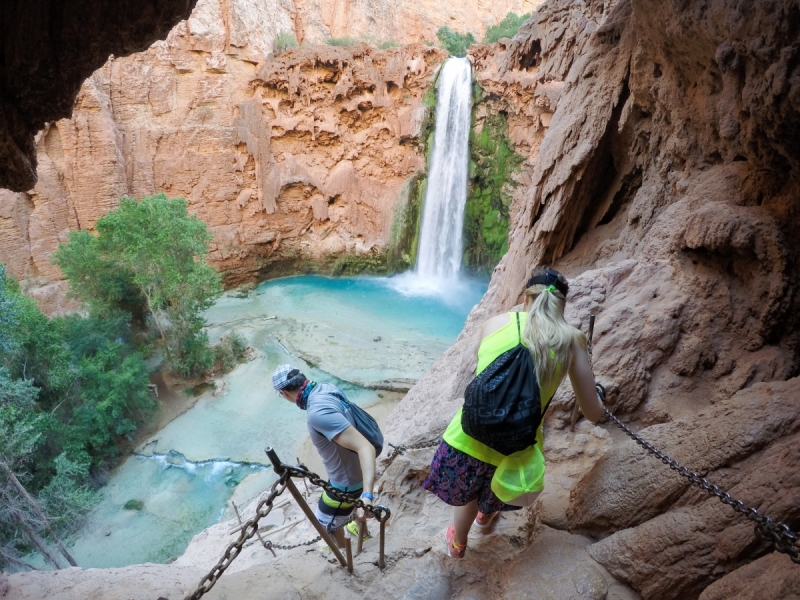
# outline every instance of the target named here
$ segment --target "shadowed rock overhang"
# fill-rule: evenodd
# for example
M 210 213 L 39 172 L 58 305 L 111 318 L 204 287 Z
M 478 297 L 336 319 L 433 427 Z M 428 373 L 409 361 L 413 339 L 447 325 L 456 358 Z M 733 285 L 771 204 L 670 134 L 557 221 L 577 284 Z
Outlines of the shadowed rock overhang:
M 165 38 L 175 24 L 189 16 L 197 0 L 4 0 L 0 5 L 0 132 L 0 187 L 23 192 L 36 184 L 36 151 L 34 136 L 47 122 L 70 116 L 76 96 L 84 80 L 107 60 L 109 55 L 124 56 L 144 50 L 157 40 Z

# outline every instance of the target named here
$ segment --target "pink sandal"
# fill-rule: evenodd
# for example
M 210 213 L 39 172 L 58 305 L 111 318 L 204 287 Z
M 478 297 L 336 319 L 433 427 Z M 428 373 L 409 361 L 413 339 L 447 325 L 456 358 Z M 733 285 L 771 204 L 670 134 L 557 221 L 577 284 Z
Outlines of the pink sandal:
M 454 524 L 451 524 L 448 528 L 446 534 L 448 553 L 451 558 L 463 558 L 466 550 L 466 544 L 458 544 L 455 540 L 455 531 Z

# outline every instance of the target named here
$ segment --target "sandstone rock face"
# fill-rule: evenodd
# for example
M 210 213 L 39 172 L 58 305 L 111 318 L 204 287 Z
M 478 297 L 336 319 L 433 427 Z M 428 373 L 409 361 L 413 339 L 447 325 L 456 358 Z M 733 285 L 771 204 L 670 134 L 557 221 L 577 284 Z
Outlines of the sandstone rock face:
M 621 445 L 602 459 L 617 465 L 599 464 L 575 489 L 571 516 L 576 527 L 598 529 L 598 523 L 607 523 L 605 529 L 624 528 L 594 545 L 588 552 L 615 575 L 628 582 L 646 598 L 676 598 L 695 597 L 722 572 L 731 571 L 754 555 L 770 550 L 769 546 L 754 536 L 753 524 L 704 492 L 689 487 L 676 475 L 653 470 L 656 460 L 631 447 L 633 442 Z M 702 473 L 713 472 L 711 479 L 738 499 L 744 499 L 763 513 L 787 523 L 796 522 L 797 507 L 800 502 L 800 473 L 796 467 L 800 454 L 800 426 L 796 401 L 800 380 L 795 378 L 787 382 L 756 385 L 693 417 L 649 428 L 648 435 L 658 447 L 675 447 L 678 461 Z M 603 490 L 585 488 L 595 486 L 602 479 Z M 628 514 L 624 516 L 615 514 L 622 506 Z M 690 447 L 691 455 L 681 456 Z M 604 505 L 599 507 L 597 499 L 603 499 Z
M 437 43 L 436 32 L 443 24 L 460 33 L 472 33 L 478 41 L 482 38 L 487 28 L 497 24 L 510 12 L 521 15 L 533 12 L 544 0 L 504 0 L 488 3 L 477 0 L 418 1 L 406 0 L 295 0 L 297 39 L 301 41 L 318 42 L 331 37 L 364 37 L 379 41 L 392 41 L 404 44 L 427 41 Z
M 0 190 L 0 260 L 37 295 L 51 299 L 41 306 L 51 312 L 65 305 L 52 293 L 37 290 L 62 278 L 48 259 L 70 230 L 92 228 L 96 219 L 115 207 L 122 195 L 140 197 L 160 191 L 188 198 L 191 211 L 207 221 L 215 238 L 211 258 L 230 285 L 259 276 L 287 273 L 310 262 L 331 264 L 344 253 L 370 258 L 387 250 L 395 212 L 406 200 L 408 178 L 426 167 L 414 141 L 425 112 L 420 102 L 444 53 L 421 45 L 379 52 L 371 46 L 304 48 L 273 57 L 276 36 L 287 32 L 310 44 L 341 36 L 405 42 L 435 40 L 435 32 L 442 24 L 480 36 L 509 12 L 530 13 L 539 2 L 508 0 L 480 7 L 469 2 L 363 6 L 358 2 L 256 2 L 252 0 L 200 0 L 191 17 L 174 28 L 168 38 L 135 57 L 113 58 L 86 81 L 77 97 L 73 119 L 53 120 L 67 113 L 47 113 L 35 123 L 46 124 L 35 141 L 39 183 L 23 193 Z
M 70 116 L 76 96 L 84 80 L 108 59 L 109 54 L 123 56 L 144 50 L 156 40 L 162 39 L 178 21 L 188 17 L 197 0 L 167 0 L 118 2 L 114 0 L 68 1 L 54 3 L 44 0 L 11 0 L 0 6 L 0 24 L 3 41 L 0 62 L 0 187 L 22 192 L 31 188 L 36 181 L 36 149 L 33 137 L 47 122 Z
M 736 598 L 740 600 L 758 600 L 764 598 L 769 598 L 773 600 L 790 600 L 800 597 L 800 569 L 785 555 L 777 553 L 772 553 L 753 562 L 724 577 L 707 588 L 700 596 L 700 600 L 722 600 L 732 598 Z
M 793 449 L 798 444 L 795 408 L 798 318 L 791 308 L 798 278 L 795 248 L 799 150 L 791 138 L 798 129 L 800 72 L 787 22 L 798 20 L 798 8 L 790 2 L 772 2 L 753 12 L 739 2 L 661 4 L 644 0 L 575 4 L 556 2 L 545 5 L 506 48 L 505 58 L 472 49 L 483 86 L 492 87 L 509 112 L 510 129 L 521 105 L 533 114 L 520 119 L 533 129 L 517 146 L 532 165 L 529 186 L 516 201 L 508 254 L 495 270 L 487 295 L 472 313 L 459 340 L 406 397 L 389 420 L 390 434 L 411 442 L 438 436 L 458 406 L 475 363 L 473 340 L 482 321 L 519 303 L 522 285 L 537 264 L 552 263 L 571 278 L 567 320 L 585 330 L 589 314 L 596 314 L 593 369 L 611 391 L 615 410 L 661 448 L 773 517 L 795 524 L 800 517 Z M 590 547 L 589 554 L 646 598 L 697 597 L 706 586 L 769 549 L 755 537 L 751 524 L 720 503 L 690 490 L 671 472 L 612 429 L 610 438 L 582 453 L 588 431 L 565 431 L 571 400 L 568 382 L 556 397 L 546 427 L 547 485 L 538 509 L 546 523 L 606 538 Z
M 196 0 L 170 0 L 119 2 L 104 0 L 57 2 L 11 0 L 0 8 L 3 26 L 3 58 L 0 62 L 0 166 L 0 187 L 19 192 L 29 191 L 36 182 L 38 152 L 34 137 L 46 123 L 69 117 L 82 82 L 112 55 L 120 57 L 145 50 L 153 42 L 164 37 L 179 20 L 192 18 L 180 24 L 180 30 L 191 37 L 191 50 L 210 53 L 204 59 L 209 70 L 223 69 L 231 56 L 257 63 L 272 53 L 276 36 L 281 32 L 295 36 L 300 42 L 321 43 L 332 37 L 355 37 L 380 42 L 436 42 L 436 30 L 444 24 L 460 32 L 471 32 L 480 40 L 488 27 L 499 23 L 510 11 L 521 15 L 534 11 L 543 0 L 501 0 L 487 4 L 479 0 L 404 2 L 355 0 L 199 0 L 200 8 L 192 13 Z
M 162 42 L 137 56 L 111 60 L 86 81 L 77 99 L 74 118 L 49 124 L 38 137 L 39 183 L 27 193 L 0 192 L 0 259 L 16 277 L 40 284 L 63 277 L 48 258 L 72 229 L 91 229 L 98 218 L 116 206 L 121 196 L 143 197 L 159 191 L 189 200 L 189 210 L 205 220 L 214 236 L 210 258 L 232 284 L 267 273 L 274 275 L 311 263 L 330 262 L 345 253 L 372 256 L 385 251 L 390 242 L 394 211 L 404 200 L 404 184 L 416 171 L 424 170 L 424 160 L 414 140 L 425 112 L 420 101 L 445 53 L 421 44 L 381 51 L 366 44 L 348 48 L 321 46 L 296 49 L 258 65 L 270 48 L 277 28 L 283 26 L 278 7 L 261 7 L 266 13 L 253 14 L 257 3 L 232 3 L 243 10 L 237 19 L 223 19 L 221 3 L 205 1 Z M 42 306 L 54 311 L 53 302 Z

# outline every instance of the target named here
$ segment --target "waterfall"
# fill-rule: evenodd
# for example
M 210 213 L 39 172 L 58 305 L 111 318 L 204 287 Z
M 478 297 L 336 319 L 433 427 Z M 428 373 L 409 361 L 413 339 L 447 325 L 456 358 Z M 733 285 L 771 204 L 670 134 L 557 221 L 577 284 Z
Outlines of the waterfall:
M 433 141 L 418 249 L 416 272 L 422 278 L 453 278 L 459 275 L 462 258 L 464 212 L 466 200 L 469 152 L 468 147 L 471 118 L 471 66 L 467 58 L 450 58 L 444 63 L 439 77 L 436 110 L 436 123 Z

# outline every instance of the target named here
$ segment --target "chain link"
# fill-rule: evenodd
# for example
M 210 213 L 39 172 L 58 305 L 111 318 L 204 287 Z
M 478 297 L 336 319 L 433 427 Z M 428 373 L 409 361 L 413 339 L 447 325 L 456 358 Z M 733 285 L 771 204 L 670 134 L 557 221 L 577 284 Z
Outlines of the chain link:
M 772 544 L 778 551 L 789 555 L 793 563 L 800 564 L 800 537 L 797 532 L 792 531 L 785 523 L 775 521 L 770 517 L 760 514 L 757 509 L 748 506 L 742 501 L 733 499 L 729 493 L 723 491 L 717 486 L 711 483 L 705 478 L 681 465 L 628 428 L 604 406 L 603 410 L 607 419 L 611 421 L 619 427 L 638 444 L 655 456 L 663 463 L 686 478 L 693 484 L 699 487 L 751 521 L 755 523 L 755 532 L 758 537 Z
M 300 547 L 309 546 L 320 541 L 322 537 L 318 536 L 310 540 L 290 545 L 282 545 L 276 544 L 268 540 L 269 541 L 264 542 L 264 547 L 268 550 L 276 549 L 283 550 L 291 550 Z M 343 529 L 352 522 L 356 520 L 352 514 L 348 520 L 336 527 L 332 528 L 330 526 L 326 527 L 326 531 L 330 534 L 333 534 Z
M 284 465 L 284 474 L 272 485 L 269 495 L 257 505 L 254 517 L 241 526 L 239 538 L 228 546 L 220 560 L 201 581 L 196 590 L 184 600 L 197 600 L 212 589 L 218 579 L 240 553 L 245 543 L 257 533 L 259 520 L 267 516 L 272 511 L 274 500 L 286 490 L 288 480 L 292 477 L 307 479 L 314 485 L 322 488 L 333 499 L 351 504 L 374 516 L 379 523 L 384 524 L 392 514 L 386 506 L 367 504 L 353 494 L 343 492 L 307 469 L 303 464 L 293 466 Z M 735 499 L 705 478 L 681 465 L 628 428 L 603 406 L 605 420 L 610 420 L 647 451 L 694 484 L 755 523 L 754 529 L 757 536 L 773 545 L 778 551 L 789 555 L 793 563 L 800 564 L 800 536 L 782 522 L 777 522 L 741 501 Z M 388 458 L 387 468 L 397 456 L 408 450 L 430 448 L 439 444 L 441 440 L 437 439 L 408 446 L 389 444 L 393 449 Z M 274 554 L 274 549 L 289 550 L 304 546 L 309 546 L 320 541 L 321 535 L 310 540 L 292 545 L 281 545 L 266 541 L 263 546 Z M 335 528 L 328 527 L 328 533 L 334 533 L 345 527 L 355 519 L 351 518 Z
M 324 489 L 330 497 L 341 502 L 347 502 L 373 515 L 379 523 L 385 523 L 391 516 L 390 510 L 385 506 L 367 504 L 354 496 L 343 492 L 307 469 L 304 465 L 290 466 L 284 465 L 285 469 L 279 480 L 273 483 L 269 496 L 258 504 L 255 516 L 241 527 L 239 538 L 228 547 L 219 561 L 201 581 L 194 593 L 184 599 L 187 600 L 198 600 L 213 587 L 215 583 L 241 551 L 245 543 L 258 532 L 258 521 L 268 515 L 273 507 L 274 500 L 286 490 L 288 480 L 292 477 L 308 479 L 311 483 Z M 321 535 L 313 539 L 293 545 L 279 545 L 269 541 L 263 542 L 264 548 L 274 553 L 274 549 L 289 550 L 304 546 L 309 546 L 321 540 Z M 342 529 L 355 519 L 352 515 L 348 520 L 335 528 L 327 527 L 328 533 L 334 533 Z
M 353 494 L 346 493 L 336 488 L 328 482 L 322 479 L 316 474 L 310 471 L 303 465 L 292 466 L 284 465 L 285 471 L 293 477 L 300 477 L 308 479 L 312 484 L 323 488 L 330 497 L 340 502 L 353 504 L 356 508 L 360 508 L 366 512 L 372 514 L 379 523 L 384 523 L 390 518 L 391 514 L 390 510 L 384 506 L 367 504 Z
M 422 449 L 436 446 L 440 444 L 442 440 L 437 439 L 426 442 L 422 442 L 418 444 L 405 446 L 403 445 L 395 445 L 391 443 L 387 444 L 392 447 L 392 451 L 387 458 L 385 465 L 378 476 L 379 479 L 392 464 L 396 457 L 408 450 Z
M 240 532 L 239 538 L 228 546 L 219 562 L 214 566 L 208 574 L 203 577 L 194 593 L 186 597 L 185 600 L 197 600 L 213 588 L 216 582 L 242 550 L 245 542 L 254 536 L 258 530 L 258 521 L 267 516 L 272 510 L 274 500 L 285 491 L 290 474 L 285 472 L 272 486 L 269 495 L 257 505 L 254 517 L 245 523 Z

